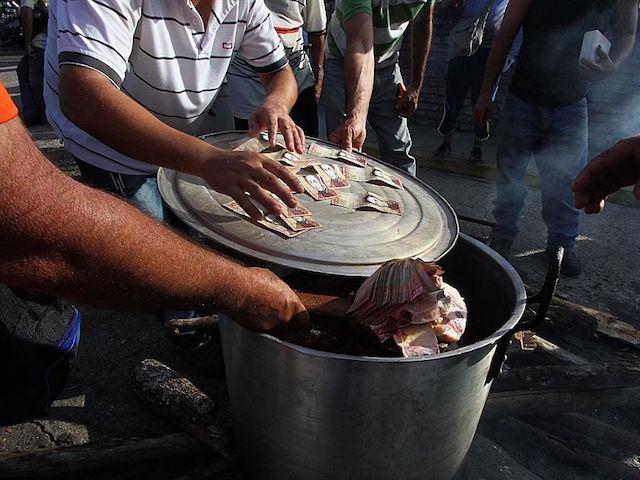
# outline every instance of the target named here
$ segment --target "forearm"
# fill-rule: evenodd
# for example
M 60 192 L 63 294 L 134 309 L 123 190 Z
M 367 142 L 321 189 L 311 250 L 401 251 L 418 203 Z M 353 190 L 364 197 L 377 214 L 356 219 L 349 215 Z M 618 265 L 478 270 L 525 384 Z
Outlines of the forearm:
M 201 176 L 207 158 L 216 153 L 218 149 L 197 138 L 174 129 L 159 120 L 138 103 L 120 91 L 103 75 L 87 68 L 64 64 L 61 69 L 60 86 L 60 101 L 62 110 L 66 117 L 76 125 L 108 146 L 127 156 L 143 162 L 166 167 Z
M 370 99 L 372 94 L 374 78 L 373 27 L 371 17 L 367 14 L 358 14 L 350 19 L 345 27 L 347 38 L 347 46 L 344 58 L 344 75 L 345 105 L 347 120 L 366 121 Z
M 500 31 L 496 36 L 487 61 L 482 85 L 480 92 L 480 97 L 485 98 L 490 98 L 492 94 L 495 85 L 501 73 L 507 58 L 515 37 L 515 35 L 510 35 Z
M 319 76 L 317 72 L 323 70 L 324 64 L 324 50 L 326 34 L 324 32 L 320 34 L 309 34 L 309 38 L 311 43 L 310 52 L 310 58 L 313 71 L 317 80 Z
M 26 7 L 22 7 L 20 13 L 20 22 L 23 30 L 23 34 L 25 46 L 30 45 L 32 39 L 33 31 L 33 9 Z
M 632 52 L 635 44 L 636 34 L 636 30 L 638 19 L 638 5 L 637 0 L 622 0 L 618 2 L 616 17 L 614 23 L 612 44 L 610 53 L 610 57 L 617 69 L 626 59 Z
M 430 52 L 432 37 L 433 26 L 432 17 L 432 9 L 425 5 L 411 24 L 411 73 L 409 90 L 420 92 L 423 84 L 428 57 Z
M 290 66 L 286 66 L 275 72 L 267 74 L 261 74 L 260 77 L 265 89 L 266 95 L 262 103 L 264 105 L 270 104 L 283 106 L 288 113 L 295 103 L 297 98 L 298 92 L 297 83 Z
M 71 180 L 43 159 L 19 121 L 15 119 L 0 127 L 0 149 L 4 157 L 0 164 L 2 210 L 0 214 L 0 282 L 19 287 L 56 294 L 82 303 L 131 309 L 161 310 L 165 308 L 184 308 L 216 302 L 221 310 L 233 310 L 242 289 L 249 284 L 245 270 L 232 262 L 190 243 L 120 200 Z

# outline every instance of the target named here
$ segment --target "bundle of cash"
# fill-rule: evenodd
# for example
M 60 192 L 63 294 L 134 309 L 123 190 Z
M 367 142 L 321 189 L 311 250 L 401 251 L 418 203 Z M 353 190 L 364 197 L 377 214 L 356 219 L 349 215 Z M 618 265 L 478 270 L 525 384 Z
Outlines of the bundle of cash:
M 467 310 L 464 300 L 456 289 L 445 283 L 442 279 L 443 272 L 439 266 L 416 259 L 402 259 L 387 262 L 361 284 L 347 313 L 356 324 L 380 342 L 390 342 L 405 356 L 412 356 L 439 353 L 442 343 L 453 343 L 458 341 L 466 328 Z
M 306 192 L 313 198 L 318 201 L 321 200 L 333 199 L 338 197 L 338 193 L 334 190 L 329 189 L 319 174 L 306 173 L 306 174 L 298 176 Z
M 357 166 L 362 167 L 367 165 L 366 159 L 345 150 L 329 147 L 314 143 L 309 145 L 308 154 L 331 159 L 339 159 Z
M 291 208 L 284 206 L 285 210 L 279 217 L 268 212 L 259 204 L 255 200 L 251 199 L 251 201 L 262 214 L 263 218 L 255 223 L 268 229 L 276 232 L 288 238 L 295 237 L 309 230 L 321 228 L 320 223 L 316 221 L 307 209 L 299 205 L 295 208 Z M 253 221 L 237 202 L 231 201 L 224 204 L 222 206 L 249 220 Z
M 321 164 L 313 166 L 314 172 L 318 174 L 326 185 L 331 189 L 339 189 L 350 188 L 351 184 L 345 178 L 341 167 L 336 164 Z
M 345 179 L 356 182 L 365 182 L 381 184 L 400 189 L 404 189 L 401 181 L 398 177 L 387 172 L 377 167 L 373 167 L 369 166 L 362 168 L 347 166 L 342 167 Z
M 373 209 L 385 213 L 389 213 L 402 216 L 402 211 L 399 202 L 395 200 L 390 200 L 373 192 L 356 193 L 344 192 L 340 192 L 337 197 L 332 199 L 331 203 L 342 207 L 356 209 Z

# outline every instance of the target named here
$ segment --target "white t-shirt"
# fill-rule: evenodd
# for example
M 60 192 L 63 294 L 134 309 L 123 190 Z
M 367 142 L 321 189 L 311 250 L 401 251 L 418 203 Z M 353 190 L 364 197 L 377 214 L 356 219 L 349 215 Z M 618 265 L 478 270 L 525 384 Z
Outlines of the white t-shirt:
M 32 36 L 31 45 L 36 48 L 45 49 L 46 45 L 47 33 L 45 32 L 41 32 L 36 35 Z M 22 0 L 20 4 L 20 8 L 29 8 L 33 10 L 35 9 L 35 6 L 38 2 L 38 0 Z M 47 7 L 48 2 L 46 1 L 41 2 Z
M 310 33 L 320 33 L 325 31 L 327 22 L 324 0 L 264 0 L 267 8 L 271 11 L 275 27 L 283 44 L 291 67 L 295 75 L 299 93 L 315 84 L 313 73 L 309 58 L 304 48 L 303 29 Z M 266 95 L 259 77 L 251 68 L 250 64 L 239 54 L 233 61 L 229 70 L 227 78 L 232 98 L 232 106 L 234 117 L 246 120 L 260 104 Z
M 128 174 L 153 174 L 158 167 L 128 157 L 105 145 L 70 122 L 59 109 L 58 78 L 59 66 L 65 64 L 81 65 L 96 70 L 109 78 L 115 87 L 119 88 L 163 122 L 181 131 L 195 133 L 214 101 L 233 56 L 239 52 L 258 72 L 274 72 L 288 63 L 285 53 L 273 26 L 270 14 L 262 0 L 215 0 L 206 30 L 202 19 L 190 0 L 125 0 L 79 1 L 51 0 L 45 68 L 45 97 L 48 118 L 65 144 L 65 148 L 83 161 L 112 172 Z

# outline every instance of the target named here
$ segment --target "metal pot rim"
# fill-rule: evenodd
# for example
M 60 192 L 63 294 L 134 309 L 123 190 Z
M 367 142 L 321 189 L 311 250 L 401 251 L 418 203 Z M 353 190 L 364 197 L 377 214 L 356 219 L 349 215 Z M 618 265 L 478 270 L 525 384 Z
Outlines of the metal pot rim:
M 509 263 L 492 249 L 478 241 L 460 232 L 460 240 L 469 242 L 473 247 L 477 248 L 497 262 L 500 267 L 506 271 L 509 277 L 513 280 L 516 297 L 516 304 L 508 319 L 500 328 L 490 335 L 479 341 L 452 351 L 437 354 L 411 358 L 395 357 L 359 356 L 328 352 L 305 347 L 279 339 L 267 333 L 252 332 L 262 337 L 266 340 L 276 342 L 287 348 L 303 354 L 322 358 L 349 361 L 383 363 L 407 363 L 431 361 L 463 355 L 496 343 L 502 338 L 512 333 L 520 320 L 526 307 L 527 296 L 523 283 L 519 275 Z M 245 328 L 238 324 L 239 328 Z

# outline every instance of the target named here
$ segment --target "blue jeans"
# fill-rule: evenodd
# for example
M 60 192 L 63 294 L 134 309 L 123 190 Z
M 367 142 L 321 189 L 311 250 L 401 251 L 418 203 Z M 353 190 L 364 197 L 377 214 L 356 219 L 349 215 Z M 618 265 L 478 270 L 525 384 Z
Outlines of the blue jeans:
M 586 98 L 572 105 L 556 107 L 533 105 L 510 94 L 505 100 L 499 121 L 497 136 L 497 196 L 493 204 L 493 213 L 496 223 L 494 238 L 513 241 L 517 235 L 519 219 L 527 194 L 525 175 L 530 159 L 534 159 L 540 176 L 542 200 L 542 217 L 548 229 L 548 245 L 573 248 L 578 233 L 580 213 L 574 206 L 574 196 L 570 188 L 575 177 L 586 164 L 588 152 L 588 115 Z
M 396 112 L 396 104 L 398 96 L 398 85 L 403 81 L 399 66 L 397 62 L 395 64 L 375 70 L 373 90 L 369 106 L 367 120 L 377 136 L 381 160 L 397 167 L 414 176 L 416 172 L 416 162 L 409 152 L 412 144 L 407 119 L 399 116 Z M 325 63 L 325 75 L 323 85 L 323 95 L 326 106 L 326 119 L 327 135 L 331 134 L 345 119 L 344 65 L 342 60 L 329 59 Z

